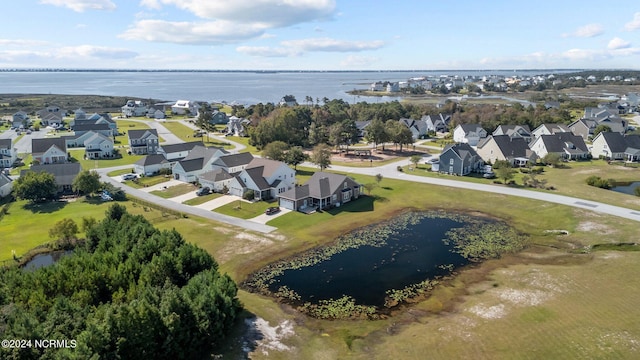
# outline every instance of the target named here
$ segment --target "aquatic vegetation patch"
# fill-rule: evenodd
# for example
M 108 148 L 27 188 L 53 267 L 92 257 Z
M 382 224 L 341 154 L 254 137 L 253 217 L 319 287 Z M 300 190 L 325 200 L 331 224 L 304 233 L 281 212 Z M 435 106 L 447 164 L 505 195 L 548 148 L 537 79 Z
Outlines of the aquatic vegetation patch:
M 250 275 L 242 285 L 247 290 L 270 296 L 297 307 L 300 311 L 321 319 L 365 318 L 377 319 L 391 308 L 415 299 L 424 299 L 445 278 L 451 276 L 454 270 L 469 263 L 500 256 L 504 253 L 518 251 L 525 246 L 527 238 L 505 224 L 489 219 L 439 211 L 404 213 L 389 221 L 355 230 L 336 239 L 332 244 L 313 249 L 299 255 L 270 264 Z

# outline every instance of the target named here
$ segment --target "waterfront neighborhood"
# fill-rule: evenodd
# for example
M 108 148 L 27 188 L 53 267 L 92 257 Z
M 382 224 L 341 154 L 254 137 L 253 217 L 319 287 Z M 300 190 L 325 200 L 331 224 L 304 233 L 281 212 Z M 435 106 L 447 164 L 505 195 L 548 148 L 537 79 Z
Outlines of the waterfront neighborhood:
M 0 228 L 3 232 L 0 260 L 5 267 L 22 265 L 47 252 L 73 248 L 85 241 L 103 241 L 111 229 L 91 230 L 93 222 L 123 210 L 165 230 L 180 231 L 186 239 L 212 254 L 240 285 L 242 301 L 252 310 L 261 301 L 275 316 L 258 309 L 256 322 L 270 316 L 278 328 L 262 325 L 262 334 L 301 327 L 302 319 L 329 327 L 319 340 L 346 346 L 342 337 L 335 339 L 342 326 L 357 330 L 360 320 L 388 323 L 411 316 L 440 318 L 445 310 L 478 321 L 498 321 L 510 312 L 535 310 L 577 290 L 559 282 L 564 271 L 586 271 L 586 263 L 607 264 L 619 257 L 631 262 L 635 252 L 618 251 L 618 246 L 634 246 L 640 214 L 640 137 L 639 93 L 633 77 L 611 76 L 607 80 L 578 75 L 570 80 L 547 76 L 530 78 L 480 77 L 468 78 L 408 79 L 406 83 L 370 85 L 370 92 L 407 92 L 402 101 L 351 104 L 339 99 L 299 99 L 287 94 L 277 103 L 245 105 L 180 99 L 173 101 L 130 98 L 115 106 L 90 108 L 67 102 L 5 113 L 0 124 Z M 426 237 L 447 221 L 474 224 L 444 233 L 473 266 L 439 263 L 434 278 L 386 289 L 378 305 L 356 303 L 352 295 L 313 302 L 304 289 L 278 284 L 287 280 L 271 273 L 272 265 L 284 273 L 329 259 L 331 255 L 365 247 L 380 249 L 393 243 L 389 234 L 402 234 L 426 218 L 431 221 L 429 230 L 416 230 Z M 586 99 L 555 94 L 538 99 L 540 91 L 530 94 L 530 104 L 496 98 L 491 104 L 475 103 L 470 98 L 488 97 L 504 83 L 509 98 L 536 86 L 559 86 L 570 81 L 584 81 L 586 86 L 616 81 L 620 93 Z M 285 346 L 271 352 L 301 352 L 300 335 L 287 330 L 272 341 Z M 403 251 L 392 247 L 390 259 L 377 262 L 365 274 L 397 264 Z M 451 299 L 466 299 L 472 286 L 482 287 L 470 304 L 456 310 Z M 249 341 L 262 350 L 267 345 L 243 333 L 232 341 Z M 496 267 L 490 275 L 474 275 L 489 259 Z M 342 271 L 342 267 L 322 280 L 331 285 L 341 272 L 358 273 L 363 269 Z M 421 331 L 421 323 L 408 320 L 404 331 Z M 480 249 L 462 243 L 459 238 L 477 239 Z M 592 271 L 587 279 L 574 274 L 571 281 L 593 281 Z M 352 320 L 352 325 L 339 325 L 326 319 Z M 75 228 L 69 236 L 51 229 Z M 416 90 L 429 99 L 415 103 Z M 367 259 L 359 258 L 346 264 L 365 264 Z M 420 272 L 430 271 L 406 260 Z M 486 239 L 499 239 L 484 249 Z

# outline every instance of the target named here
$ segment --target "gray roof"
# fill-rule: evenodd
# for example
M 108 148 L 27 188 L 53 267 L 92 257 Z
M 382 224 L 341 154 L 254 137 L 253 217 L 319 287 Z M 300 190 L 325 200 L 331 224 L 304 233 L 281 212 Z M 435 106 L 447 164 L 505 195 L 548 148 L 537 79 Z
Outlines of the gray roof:
M 157 165 L 159 164 L 168 163 L 168 162 L 164 156 L 165 155 L 159 154 L 151 154 L 153 155 L 148 155 L 142 158 L 135 162 L 136 165 L 145 166 Z
M 12 182 L 12 179 L 10 178 L 5 174 L 1 172 L 0 173 L 0 187 L 2 187 Z
M 204 158 L 207 162 L 217 154 L 215 153 L 221 152 L 225 154 L 228 153 L 224 149 L 215 147 L 206 147 L 202 145 L 196 144 L 189 153 L 183 160 L 190 160 L 200 158 Z
M 325 198 L 330 196 L 338 190 L 346 180 L 349 183 L 348 187 L 351 188 L 355 186 L 359 186 L 359 184 L 345 175 L 323 172 L 315 172 L 312 176 L 304 185 L 309 185 L 309 196 L 316 198 Z
M 163 152 L 168 153 L 187 151 L 193 150 L 193 148 L 197 145 L 199 145 L 204 146 L 202 141 L 194 141 L 192 142 L 181 143 L 171 144 L 161 145 L 160 148 L 161 148 Z
M 482 129 L 483 129 L 481 125 L 479 124 L 460 124 L 459 126 L 462 128 L 466 135 L 467 134 L 470 132 L 478 132 Z
M 234 177 L 225 170 L 223 169 L 217 169 L 215 170 L 206 172 L 200 175 L 199 174 L 199 179 L 202 180 L 214 182 L 222 181 L 231 179 Z
M 305 184 L 305 185 L 295 187 L 278 195 L 278 197 L 296 201 L 304 199 L 309 197 L 310 195 L 310 189 L 309 184 Z
M 478 156 L 476 151 L 467 143 L 457 143 L 453 144 L 449 144 L 443 149 L 442 154 L 450 150 L 457 154 L 458 157 L 464 161 L 468 161 L 468 159 L 474 156 Z
M 543 142 L 547 152 L 551 152 L 556 153 L 569 151 L 571 153 L 587 153 L 588 149 L 582 137 L 575 135 L 571 133 L 558 133 L 551 135 L 542 135 L 540 137 Z M 572 144 L 575 148 L 575 149 L 571 147 Z
M 21 176 L 26 172 L 30 171 L 39 172 L 47 172 L 53 174 L 55 178 L 56 182 L 58 186 L 67 185 L 72 185 L 74 178 L 80 173 L 81 169 L 80 163 L 55 163 L 57 164 L 37 165 L 32 165 L 29 169 L 21 171 Z
M 67 148 L 65 139 L 60 137 L 61 138 L 50 138 L 32 139 L 32 154 L 38 154 L 46 152 L 50 148 L 55 145 L 57 147 L 61 150 L 65 152 L 67 151 Z
M 258 167 L 262 167 L 263 169 L 262 173 L 264 177 L 269 177 L 283 165 L 287 166 L 282 162 L 264 158 L 253 158 L 249 163 L 246 168 L 247 170 Z
M 252 162 L 254 158 L 252 154 L 248 152 L 243 153 L 232 154 L 220 156 L 214 163 L 214 165 L 222 166 L 228 168 L 230 168 L 243 165 L 247 165 Z
M 73 128 L 74 132 L 85 131 L 111 131 L 111 130 L 108 124 L 100 124 L 92 123 L 86 124 L 82 123 L 84 124 L 75 124 Z
M 506 158 L 515 158 L 520 157 L 525 158 L 529 158 L 531 154 L 531 149 L 530 151 L 529 145 L 524 138 L 518 137 L 514 138 L 508 135 L 491 135 L 482 141 L 478 145 L 479 149 L 484 147 L 488 143 L 493 140 L 496 144 L 502 153 Z
M 0 149 L 11 149 L 12 145 L 12 139 L 8 138 L 9 139 L 0 139 Z
M 200 158 L 191 159 L 187 159 L 179 161 L 179 163 L 185 172 L 188 172 L 195 171 L 203 169 L 203 168 L 205 164 L 206 163 L 204 158 L 200 157 Z
M 246 168 L 245 171 L 247 174 L 253 181 L 260 190 L 266 190 L 271 188 L 271 186 L 265 179 L 263 175 L 265 168 L 264 166 L 259 166 L 261 167 Z
M 616 132 L 602 132 L 595 137 L 603 138 L 609 148 L 610 151 L 614 153 L 623 153 L 628 146 L 626 141 L 625 136 L 620 133 Z
M 128 131 L 128 137 L 131 139 L 139 139 L 147 136 L 150 134 L 154 135 L 154 136 L 158 137 L 158 133 L 157 133 L 156 129 L 133 129 Z
M 528 125 L 499 125 L 493 132 L 494 135 L 509 135 L 511 136 L 517 134 L 521 135 L 526 137 L 531 136 L 531 131 Z

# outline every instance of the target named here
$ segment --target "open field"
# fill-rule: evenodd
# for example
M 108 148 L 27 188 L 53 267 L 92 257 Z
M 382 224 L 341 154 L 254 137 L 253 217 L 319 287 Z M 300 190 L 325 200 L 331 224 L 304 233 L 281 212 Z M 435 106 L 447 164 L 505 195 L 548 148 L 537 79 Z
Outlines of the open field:
M 116 166 L 127 165 L 133 165 L 135 162 L 144 157 L 144 155 L 129 155 L 125 149 L 120 149 L 121 157 L 112 159 L 101 159 L 97 160 L 87 159 L 84 158 L 85 148 L 70 148 L 69 152 L 73 158 L 77 160 L 81 165 L 83 170 L 88 170 L 98 168 L 112 167 Z M 125 172 L 131 172 L 130 168 L 129 170 Z
M 185 194 L 197 190 L 196 186 L 190 183 L 186 183 L 173 186 L 166 189 L 160 190 L 151 191 L 150 193 L 152 194 L 166 199 Z
M 634 320 L 640 317 L 640 310 L 634 303 L 640 293 L 638 279 L 627 275 L 640 271 L 640 252 L 603 251 L 583 253 L 584 246 L 600 243 L 636 241 L 638 223 L 558 205 L 524 199 L 384 179 L 373 193 L 338 209 L 310 215 L 295 213 L 285 214 L 268 223 L 281 228 L 273 234 L 258 234 L 193 217 L 186 219 L 162 216 L 161 212 L 126 203 L 131 212 L 142 213 L 161 229 L 176 229 L 189 241 L 197 244 L 213 254 L 222 269 L 239 282 L 249 273 L 274 260 L 323 244 L 350 229 L 386 219 L 405 209 L 427 209 L 434 208 L 485 214 L 503 219 L 518 229 L 531 235 L 531 246 L 521 253 L 460 270 L 456 278 L 439 286 L 428 300 L 401 309 L 390 319 L 375 321 L 325 321 L 309 318 L 268 298 L 240 290 L 239 296 L 247 311 L 267 321 L 270 326 L 291 329 L 278 340 L 284 347 L 270 348 L 268 342 L 258 343 L 251 359 L 328 358 L 381 359 L 422 358 L 481 358 L 635 358 L 640 350 L 640 329 Z M 47 230 L 57 219 L 80 213 L 100 218 L 106 204 L 84 204 L 79 201 L 47 214 L 12 207 L 0 224 L 0 233 L 19 233 L 17 242 L 26 238 L 21 230 L 2 228 L 13 221 L 29 228 L 30 247 L 48 241 Z M 228 340 L 223 353 L 231 358 L 240 357 L 243 338 L 239 335 Z M 566 229 L 570 235 L 563 236 L 544 233 L 552 229 Z M 375 182 L 371 177 L 355 176 L 362 183 Z M 22 220 L 27 218 L 31 221 L 26 226 Z
M 175 121 L 166 121 L 161 124 L 182 140 L 186 142 L 198 141 L 202 141 L 206 146 L 211 146 L 223 148 L 228 150 L 234 148 L 231 144 L 227 142 L 221 142 L 216 139 L 212 137 L 209 137 L 209 141 L 207 141 L 207 136 L 198 137 L 194 137 L 194 130 L 186 126 L 179 122 Z
M 199 196 L 185 201 L 182 203 L 188 205 L 192 206 L 199 205 L 214 199 L 222 196 L 224 194 L 216 193 L 210 193 L 210 194 Z
M 219 207 L 213 210 L 213 211 L 224 214 L 239 218 L 245 219 L 249 219 L 257 216 L 263 214 L 267 208 L 273 206 L 277 206 L 277 202 L 271 202 L 271 203 L 264 201 L 249 203 L 239 200 Z

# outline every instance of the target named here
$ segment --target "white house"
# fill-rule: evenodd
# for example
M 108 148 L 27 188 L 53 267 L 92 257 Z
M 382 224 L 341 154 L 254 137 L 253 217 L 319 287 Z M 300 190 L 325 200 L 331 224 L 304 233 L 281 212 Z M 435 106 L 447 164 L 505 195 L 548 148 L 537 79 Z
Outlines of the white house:
M 200 106 L 195 102 L 187 100 L 178 100 L 175 104 L 171 106 L 172 112 L 173 114 L 182 115 L 188 115 L 197 116 Z
M 593 158 L 599 158 L 601 157 L 610 160 L 621 160 L 628 159 L 628 152 L 638 147 L 640 136 L 638 135 L 623 135 L 617 132 L 601 132 L 592 140 L 592 146 L 590 151 Z
M 295 171 L 282 162 L 261 158 L 254 158 L 245 169 L 238 173 L 230 183 L 229 188 L 229 193 L 238 196 L 242 196 L 246 191 L 251 190 L 254 192 L 255 199 L 264 200 L 275 198 L 279 195 L 291 189 L 295 186 Z
M 472 146 L 476 146 L 481 139 L 487 137 L 487 132 L 478 124 L 458 124 L 454 130 L 453 136 L 453 140 L 458 143 L 467 143 Z
M 68 158 L 66 142 L 64 138 L 43 138 L 41 139 L 32 139 L 32 154 L 33 160 L 43 164 L 66 163 Z
M 224 191 L 229 189 L 234 178 L 235 177 L 230 174 L 224 169 L 217 169 L 215 170 L 206 172 L 202 174 L 198 177 L 200 183 L 202 187 L 207 187 L 213 191 L 220 193 Z
M 138 100 L 128 100 L 127 102 L 121 109 L 123 116 L 128 117 L 138 117 L 147 115 L 148 109 L 147 105 L 144 101 Z
M 192 142 L 181 143 L 171 144 L 165 144 L 161 145 L 157 150 L 158 154 L 162 154 L 169 161 L 178 161 L 187 157 L 192 150 L 198 145 L 203 146 L 203 143 L 200 141 L 196 141 Z
M 13 147 L 12 139 L 0 139 L 0 169 L 5 168 L 10 168 L 14 164 L 17 159 L 17 149 Z
M 160 154 L 151 154 L 153 155 L 148 155 L 139 160 L 134 163 L 134 172 L 141 175 L 150 176 L 156 174 L 163 169 L 171 169 L 171 162 L 166 159 L 164 155 Z
M 113 157 L 114 146 L 114 142 L 111 138 L 99 133 L 95 133 L 84 141 L 85 153 L 85 157 L 88 159 L 96 159 L 109 158 Z
M 198 176 L 208 171 L 214 170 L 213 164 L 215 160 L 228 153 L 226 151 L 220 148 L 212 147 L 205 147 L 201 145 L 196 145 L 185 158 L 175 163 L 172 168 L 172 172 L 175 179 L 186 182 L 194 182 L 198 181 Z
M 0 197 L 4 197 L 8 196 L 11 192 L 12 188 L 12 180 L 7 175 L 2 172 L 0 172 Z

